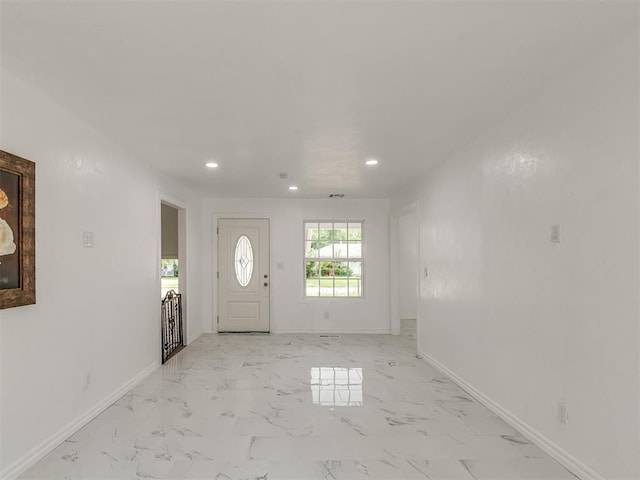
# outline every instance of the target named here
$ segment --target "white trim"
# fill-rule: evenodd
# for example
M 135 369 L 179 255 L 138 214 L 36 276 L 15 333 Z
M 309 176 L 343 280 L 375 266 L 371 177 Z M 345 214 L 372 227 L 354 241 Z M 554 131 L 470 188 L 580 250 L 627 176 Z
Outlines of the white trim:
M 420 341 L 421 335 L 421 322 L 422 318 L 421 313 L 421 300 L 422 282 L 426 281 L 423 276 L 423 270 L 422 265 L 425 264 L 422 253 L 421 225 L 420 221 L 421 217 L 421 211 L 420 202 L 416 200 L 415 205 L 416 233 L 418 269 L 415 288 L 416 288 L 416 347 L 418 351 L 421 349 Z
M 366 248 L 365 235 L 365 218 L 358 220 L 316 220 L 310 219 L 308 220 L 302 219 L 302 237 L 303 241 L 302 246 L 302 290 L 302 297 L 304 301 L 319 299 L 331 299 L 364 300 L 366 287 L 365 276 L 365 252 Z M 335 223 L 344 223 L 348 225 L 350 223 L 359 223 L 361 232 L 360 245 L 360 257 L 320 257 L 306 257 L 306 223 L 317 223 L 319 228 L 320 223 L 331 223 L 333 226 L 332 230 L 335 230 Z M 335 281 L 333 291 L 334 295 L 328 296 L 307 296 L 307 289 L 306 265 L 309 260 L 319 264 L 323 262 L 358 262 L 361 264 L 360 271 L 360 296 L 335 296 Z
M 295 329 L 275 329 L 270 333 L 277 334 L 318 334 L 322 335 L 327 334 L 327 335 L 338 334 L 383 334 L 387 335 L 391 333 L 389 329 L 324 329 L 320 328 L 316 329 L 301 329 L 297 328 Z
M 389 222 L 389 255 L 390 277 L 389 289 L 390 321 L 390 328 L 393 335 L 399 335 L 401 330 L 401 326 L 400 322 L 402 318 L 400 311 L 399 274 L 399 246 L 400 242 L 399 233 L 399 221 L 401 217 L 408 215 L 413 215 L 416 223 L 416 235 L 417 257 L 419 265 L 422 265 L 419 231 L 420 233 L 419 214 L 419 203 L 416 201 L 401 207 L 390 213 Z M 416 311 L 416 318 L 420 319 L 419 310 L 420 298 L 419 291 L 419 287 L 421 279 L 420 268 L 418 268 L 418 274 L 415 279 Z M 419 332 L 417 331 L 417 335 L 419 339 Z
M 213 212 L 211 215 L 211 244 L 205 247 L 203 243 L 203 248 L 210 248 L 211 258 L 211 292 L 202 292 L 205 297 L 210 293 L 211 295 L 211 302 L 209 314 L 211 315 L 211 322 L 208 327 L 203 323 L 203 333 L 218 333 L 218 325 L 219 305 L 220 301 L 219 297 L 218 272 L 218 256 L 220 253 L 218 250 L 218 221 L 222 218 L 242 218 L 246 219 L 265 218 L 269 220 L 269 262 L 271 262 L 271 249 L 273 230 L 271 227 L 273 220 L 270 214 L 259 215 L 252 213 L 223 213 Z M 269 291 L 269 330 L 273 327 L 271 315 L 271 291 Z M 203 229 L 207 227 L 203 225 Z M 269 268 L 271 271 L 271 264 Z
M 559 446 L 502 406 L 490 398 L 485 395 L 445 366 L 419 349 L 419 355 L 431 365 L 444 374 L 466 392 L 483 405 L 534 443 L 546 453 L 576 476 L 582 480 L 605 480 L 602 476 L 580 461 L 571 455 Z
M 120 387 L 104 399 L 89 409 L 83 414 L 77 417 L 57 432 L 35 447 L 30 450 L 15 462 L 0 473 L 0 478 L 4 480 L 13 480 L 23 473 L 76 432 L 86 425 L 126 393 L 160 367 L 159 361 L 156 361 Z
M 260 215 L 252 214 L 223 214 L 214 212 L 212 215 L 212 220 L 211 267 L 212 285 L 215 292 L 215 303 L 212 301 L 212 325 L 211 330 L 204 328 L 204 333 L 218 333 L 219 303 L 219 280 L 218 276 L 219 270 L 219 221 L 222 219 L 237 220 L 235 219 L 252 220 L 268 220 L 268 230 L 269 246 L 268 251 L 269 259 L 268 263 L 269 267 L 269 276 L 272 276 L 272 238 L 273 232 L 272 225 L 273 223 L 271 214 Z M 272 313 L 272 304 L 271 287 L 269 290 L 269 331 L 264 333 L 273 333 L 274 329 L 274 321 Z
M 400 335 L 401 329 L 400 302 L 399 303 L 400 293 L 399 280 L 400 276 L 399 269 L 399 217 L 393 214 L 389 218 L 389 306 L 390 312 L 389 321 L 390 329 L 393 335 Z
M 232 219 L 269 219 L 269 255 L 271 263 L 272 234 L 272 214 L 263 214 L 223 213 L 213 212 L 211 215 L 211 244 L 202 248 L 210 248 L 211 259 L 210 260 L 212 289 L 211 294 L 212 301 L 210 307 L 211 322 L 208 328 L 203 322 L 203 333 L 218 333 L 218 327 L 217 318 L 219 314 L 219 279 L 217 278 L 219 249 L 218 240 L 218 220 L 227 218 Z M 271 291 L 270 294 L 269 305 L 270 331 L 274 325 L 272 320 Z M 204 296 L 207 297 L 207 292 L 203 292 Z M 207 227 L 203 226 L 203 229 Z
M 184 201 L 166 193 L 161 190 L 158 190 L 158 196 L 159 194 L 160 201 L 174 208 L 179 209 L 187 209 L 187 205 Z

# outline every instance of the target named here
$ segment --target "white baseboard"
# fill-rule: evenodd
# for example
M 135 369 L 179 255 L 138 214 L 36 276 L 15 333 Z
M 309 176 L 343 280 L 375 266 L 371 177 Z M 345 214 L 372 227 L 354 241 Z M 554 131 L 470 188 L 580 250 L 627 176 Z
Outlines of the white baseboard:
M 604 480 L 604 478 L 549 439 L 506 409 L 485 395 L 445 366 L 422 351 L 418 351 L 419 355 L 435 368 L 443 373 L 461 388 L 494 413 L 534 443 L 546 453 L 582 480 Z
M 145 379 L 159 367 L 159 362 L 156 361 L 101 401 L 82 414 L 44 441 L 29 451 L 15 462 L 0 473 L 0 479 L 5 480 L 13 480 L 23 473 L 68 438 L 88 423 L 130 390 Z
M 325 334 L 329 335 L 336 334 L 391 334 L 390 329 L 385 329 L 275 329 L 270 332 L 274 334 L 316 334 L 320 335 Z
M 207 333 L 203 331 L 201 331 L 196 334 L 189 335 L 185 344 L 185 347 L 189 345 L 199 338 L 203 333 Z
M 265 333 L 278 334 L 329 334 L 327 335 L 336 334 L 391 334 L 391 329 L 345 329 L 343 330 L 335 329 L 273 329 L 271 331 Z M 204 331 L 203 334 L 214 334 L 219 333 L 216 331 Z

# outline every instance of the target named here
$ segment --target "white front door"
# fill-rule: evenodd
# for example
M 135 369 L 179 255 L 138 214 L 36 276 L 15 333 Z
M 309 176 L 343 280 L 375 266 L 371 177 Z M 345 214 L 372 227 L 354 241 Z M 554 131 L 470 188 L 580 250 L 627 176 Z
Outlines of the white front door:
M 218 219 L 218 262 L 219 268 L 218 277 L 219 318 L 218 332 L 269 332 L 269 315 L 270 267 L 269 250 L 269 219 Z

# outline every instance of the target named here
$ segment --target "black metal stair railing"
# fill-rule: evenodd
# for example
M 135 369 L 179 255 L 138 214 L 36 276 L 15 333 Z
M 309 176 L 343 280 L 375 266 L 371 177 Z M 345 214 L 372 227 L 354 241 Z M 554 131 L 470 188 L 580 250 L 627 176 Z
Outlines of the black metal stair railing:
M 181 294 L 176 293 L 174 290 L 169 290 L 162 301 L 162 362 L 163 364 L 172 356 L 183 348 L 183 333 L 182 310 Z

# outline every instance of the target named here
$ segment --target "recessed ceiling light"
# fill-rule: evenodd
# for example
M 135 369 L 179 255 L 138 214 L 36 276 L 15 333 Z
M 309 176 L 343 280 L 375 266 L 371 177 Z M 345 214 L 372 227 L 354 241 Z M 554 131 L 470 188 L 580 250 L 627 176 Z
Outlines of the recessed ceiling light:
M 218 168 L 219 164 L 211 161 L 212 162 L 209 162 L 205 163 L 205 166 L 209 168 Z
M 367 160 L 366 160 L 365 164 L 370 166 L 379 164 L 377 159 L 369 159 Z
M 290 191 L 291 190 L 293 191 L 298 190 L 298 186 L 292 185 L 288 187 Z

